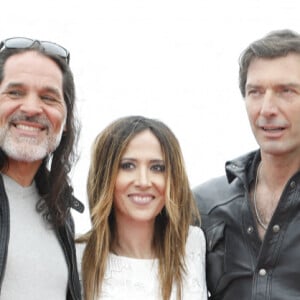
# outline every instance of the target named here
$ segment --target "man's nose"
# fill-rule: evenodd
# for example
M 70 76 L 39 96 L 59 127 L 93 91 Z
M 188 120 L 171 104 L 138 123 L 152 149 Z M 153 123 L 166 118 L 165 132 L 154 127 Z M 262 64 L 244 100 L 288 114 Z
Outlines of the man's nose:
M 36 95 L 32 94 L 28 94 L 27 97 L 22 100 L 22 103 L 20 107 L 20 110 L 25 113 L 29 116 L 34 115 L 41 114 L 43 110 L 42 107 L 42 102 L 40 98 Z
M 267 91 L 264 96 L 262 100 L 261 110 L 260 112 L 262 116 L 268 117 L 274 115 L 278 112 L 278 100 L 275 93 L 271 91 Z
M 262 103 L 260 112 L 263 116 L 268 117 L 273 115 L 277 113 L 278 109 L 278 100 L 276 94 L 272 91 L 267 91 L 264 95 L 263 100 L 262 98 Z

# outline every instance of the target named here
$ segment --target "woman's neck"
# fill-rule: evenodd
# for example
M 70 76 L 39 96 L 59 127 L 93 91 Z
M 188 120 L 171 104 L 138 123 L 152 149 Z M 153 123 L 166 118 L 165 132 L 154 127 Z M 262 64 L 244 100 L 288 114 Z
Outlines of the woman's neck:
M 121 224 L 117 222 L 116 231 L 116 236 L 112 246 L 112 252 L 117 255 L 122 256 L 145 259 L 150 259 L 155 258 L 155 253 L 153 245 L 154 224 L 146 224 L 144 223 L 140 224 L 136 222 L 128 222 L 125 224 Z

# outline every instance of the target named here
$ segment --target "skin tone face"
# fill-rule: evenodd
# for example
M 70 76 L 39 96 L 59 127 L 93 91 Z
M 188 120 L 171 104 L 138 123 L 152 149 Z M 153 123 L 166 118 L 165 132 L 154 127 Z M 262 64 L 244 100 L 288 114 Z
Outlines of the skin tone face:
M 291 53 L 286 56 L 272 59 L 257 58 L 252 61 L 249 67 L 246 88 L 245 104 L 252 130 L 261 149 L 262 155 L 299 157 L 300 153 L 300 55 Z
M 27 162 L 41 162 L 44 157 L 55 150 L 61 140 L 61 136 L 64 129 L 67 114 L 63 94 L 63 76 L 61 71 L 57 65 L 50 59 L 34 51 L 30 51 L 24 53 L 13 55 L 6 61 L 4 69 L 4 78 L 0 86 L 0 143 L 1 147 L 9 157 L 10 161 Z
M 154 225 L 154 221 L 156 217 L 160 212 L 164 206 L 165 202 L 165 188 L 166 184 L 165 165 L 161 148 L 159 141 L 150 130 L 145 130 L 134 137 L 130 142 L 122 157 L 120 164 L 115 186 L 114 197 L 114 203 L 115 215 L 118 226 L 135 223 L 144 224 Z

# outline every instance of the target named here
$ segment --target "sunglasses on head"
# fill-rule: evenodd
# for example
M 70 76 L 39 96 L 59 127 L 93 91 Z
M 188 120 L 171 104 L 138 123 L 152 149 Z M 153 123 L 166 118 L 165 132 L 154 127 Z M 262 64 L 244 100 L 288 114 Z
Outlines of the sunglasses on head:
M 66 60 L 66 61 L 69 65 L 70 58 L 70 54 L 69 51 L 60 45 L 49 41 L 43 41 L 35 40 L 30 38 L 22 37 L 12 37 L 14 38 L 9 38 L 2 41 L 1 40 L 0 47 L 0 52 L 5 49 L 25 49 L 33 47 L 34 44 L 39 44 L 45 52 L 54 55 L 56 55 Z

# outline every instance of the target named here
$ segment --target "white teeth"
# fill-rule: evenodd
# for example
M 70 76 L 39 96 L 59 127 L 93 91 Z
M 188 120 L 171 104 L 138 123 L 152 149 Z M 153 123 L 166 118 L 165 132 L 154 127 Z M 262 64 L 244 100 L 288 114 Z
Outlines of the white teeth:
M 138 203 L 142 203 L 142 204 L 150 202 L 153 198 L 154 197 L 148 196 L 144 196 L 146 197 L 140 196 L 132 196 L 131 198 L 134 202 Z
M 16 127 L 16 128 L 29 131 L 35 132 L 40 130 L 39 128 L 25 125 L 21 124 L 17 124 Z
M 283 128 L 267 128 L 263 127 L 264 130 L 267 131 L 274 131 L 283 130 Z

